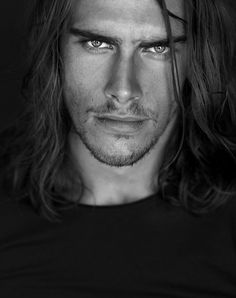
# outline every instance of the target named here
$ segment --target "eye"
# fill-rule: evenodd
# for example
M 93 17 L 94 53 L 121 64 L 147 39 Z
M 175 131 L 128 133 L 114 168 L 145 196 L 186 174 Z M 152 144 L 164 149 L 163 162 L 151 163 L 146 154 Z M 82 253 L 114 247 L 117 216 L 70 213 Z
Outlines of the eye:
M 91 41 L 87 41 L 87 45 L 91 48 L 96 49 L 111 49 L 112 47 L 112 46 L 105 42 L 97 40 L 93 40 Z
M 145 49 L 145 52 L 150 52 L 156 54 L 160 54 L 160 55 L 169 53 L 170 49 L 168 46 L 162 46 L 161 45 L 157 46 L 148 48 Z

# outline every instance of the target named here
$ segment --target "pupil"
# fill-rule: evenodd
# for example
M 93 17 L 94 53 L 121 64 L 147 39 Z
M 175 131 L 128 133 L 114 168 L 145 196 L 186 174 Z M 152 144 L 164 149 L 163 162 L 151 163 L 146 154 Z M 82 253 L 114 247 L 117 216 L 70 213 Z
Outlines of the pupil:
M 156 46 L 156 51 L 160 53 L 164 52 L 165 48 L 164 46 L 158 46 L 157 48 Z
M 93 41 L 92 44 L 94 47 L 98 47 L 101 46 L 101 42 L 99 41 Z

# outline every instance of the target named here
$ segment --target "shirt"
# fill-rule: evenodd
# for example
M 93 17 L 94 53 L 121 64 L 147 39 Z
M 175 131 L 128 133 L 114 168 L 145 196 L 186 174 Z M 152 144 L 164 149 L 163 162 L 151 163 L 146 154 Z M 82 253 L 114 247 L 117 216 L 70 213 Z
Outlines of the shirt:
M 181 298 L 188 297 L 197 298 L 236 297 L 236 200 L 232 200 L 215 211 L 203 216 L 195 216 L 189 213 L 182 208 L 173 206 L 156 196 L 152 196 L 138 201 L 123 205 L 107 206 L 93 206 L 77 204 L 61 211 L 61 220 L 57 222 L 51 222 L 35 212 L 29 204 L 22 202 L 18 202 L 2 197 L 0 201 L 0 297 L 21 298 L 57 298 L 132 297 L 142 297 Z

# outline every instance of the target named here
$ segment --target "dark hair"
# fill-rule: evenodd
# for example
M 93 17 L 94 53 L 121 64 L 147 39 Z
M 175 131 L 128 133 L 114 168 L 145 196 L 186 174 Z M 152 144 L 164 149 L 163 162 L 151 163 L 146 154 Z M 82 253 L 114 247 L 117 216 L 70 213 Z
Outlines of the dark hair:
M 233 89 L 234 77 L 232 72 L 234 39 L 230 35 L 232 28 L 225 1 L 219 0 L 184 0 L 186 11 L 186 20 L 182 20 L 168 11 L 164 0 L 157 0 L 163 11 L 167 30 L 171 45 L 172 41 L 170 18 L 173 17 L 185 23 L 187 35 L 188 61 L 188 75 L 181 95 L 178 91 L 178 74 L 175 56 L 172 45 L 172 69 L 174 78 L 174 88 L 180 109 L 178 139 L 175 154 L 164 163 L 159 178 L 160 191 L 163 198 L 174 204 L 182 205 L 190 211 L 197 214 L 207 212 L 221 205 L 235 194 L 236 152 L 236 112 L 235 93 Z M 70 0 L 37 0 L 32 10 L 29 28 L 30 44 L 30 67 L 23 84 L 23 92 L 26 99 L 26 110 L 14 127 L 1 134 L 2 142 L 6 144 L 1 149 L 1 166 L 5 167 L 3 183 L 7 189 L 13 190 L 12 194 L 17 195 L 19 199 L 28 198 L 33 206 L 49 218 L 55 218 L 59 206 L 71 203 L 64 197 L 73 196 L 75 188 L 79 200 L 78 190 L 81 195 L 83 188 L 83 184 L 78 175 L 74 175 L 67 152 L 67 136 L 71 127 L 71 120 L 64 104 L 61 80 L 62 64 L 60 46 L 60 39 L 71 17 L 71 5 Z
M 177 159 L 164 170 L 160 177 L 162 187 L 163 197 L 178 205 L 183 205 L 190 211 L 194 213 L 205 213 L 218 207 L 236 194 L 236 113 L 235 74 L 233 74 L 234 50 L 235 37 L 229 33 L 233 31 L 233 24 L 230 20 L 226 5 L 227 1 L 217 0 L 193 1 L 185 1 L 187 21 L 187 48 L 188 58 L 187 65 L 189 65 L 188 73 L 181 98 L 182 122 L 182 141 Z

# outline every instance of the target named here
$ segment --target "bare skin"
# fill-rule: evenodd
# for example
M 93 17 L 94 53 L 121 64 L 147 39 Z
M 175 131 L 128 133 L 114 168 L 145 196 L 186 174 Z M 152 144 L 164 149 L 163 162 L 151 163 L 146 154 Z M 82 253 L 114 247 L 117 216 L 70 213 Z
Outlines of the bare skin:
M 91 1 L 83 0 L 75 0 L 73 9 L 74 13 L 71 27 L 64 35 L 62 44 L 64 67 L 64 94 L 67 106 L 73 122 L 74 127 L 69 136 L 70 153 L 75 166 L 81 174 L 86 190 L 81 202 L 87 204 L 105 205 L 122 204 L 139 200 L 156 192 L 158 188 L 157 181 L 159 168 L 162 164 L 167 150 L 170 146 L 173 134 L 176 127 L 177 107 L 174 97 L 169 47 L 163 43 L 167 36 L 161 9 L 155 0 L 95 0 Z M 183 42 L 176 42 L 175 46 L 181 86 L 185 78 L 185 63 L 184 59 L 185 47 Z M 182 1 L 168 0 L 167 5 L 169 10 L 183 18 L 184 14 Z M 182 23 L 172 18 L 171 23 L 174 37 L 178 38 L 185 35 Z

